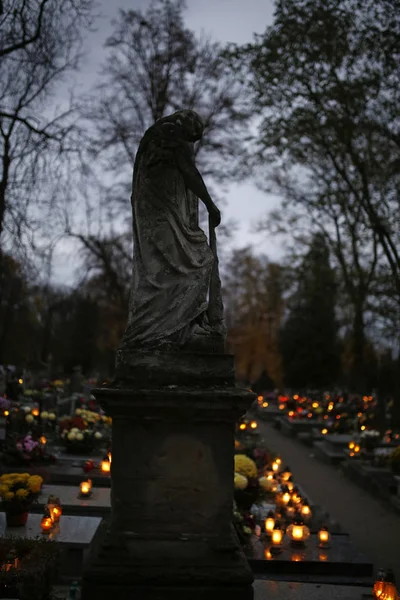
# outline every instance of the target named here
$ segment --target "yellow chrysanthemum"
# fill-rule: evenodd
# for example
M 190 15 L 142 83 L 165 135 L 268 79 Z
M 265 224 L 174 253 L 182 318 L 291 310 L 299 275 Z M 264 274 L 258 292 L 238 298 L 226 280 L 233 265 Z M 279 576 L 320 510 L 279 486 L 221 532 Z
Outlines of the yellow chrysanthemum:
M 35 482 L 37 482 L 41 484 L 43 482 L 43 478 L 41 476 L 37 475 L 33 475 L 28 478 L 28 481 Z
M 20 476 L 21 480 L 26 482 L 27 481 L 28 481 L 31 476 L 29 473 L 24 473 L 20 474 Z
M 13 500 L 15 495 L 14 492 L 9 491 L 9 492 L 6 493 L 3 498 L 4 498 L 4 500 L 8 501 Z
M 30 491 L 31 489 L 32 493 L 38 493 L 40 492 L 43 480 L 40 476 L 33 476 L 28 479 L 28 480 L 27 484 Z
M 23 488 L 19 488 L 15 493 L 16 497 L 20 499 L 22 499 L 26 498 L 29 494 L 28 490 L 27 490 Z
M 0 495 L 3 496 L 8 492 L 9 492 L 9 487 L 7 485 L 3 484 L 1 485 L 0 486 Z
M 245 476 L 245 477 L 252 478 L 257 477 L 257 468 L 255 462 L 247 456 L 243 454 L 237 454 L 234 458 L 235 472 Z
M 41 486 L 35 485 L 31 485 L 30 484 L 29 489 L 33 494 L 38 494 L 40 492 L 41 488 Z
M 243 490 L 247 487 L 248 483 L 248 481 L 247 477 L 238 473 L 235 473 L 234 480 L 234 485 L 235 489 Z

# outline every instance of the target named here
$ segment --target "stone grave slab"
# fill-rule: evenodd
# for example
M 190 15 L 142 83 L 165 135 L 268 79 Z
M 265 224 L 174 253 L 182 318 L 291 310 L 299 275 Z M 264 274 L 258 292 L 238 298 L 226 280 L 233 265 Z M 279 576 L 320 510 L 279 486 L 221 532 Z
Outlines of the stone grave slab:
M 314 583 L 291 582 L 262 579 L 256 579 L 253 585 L 254 591 L 254 600 L 355 600 L 359 600 L 365 596 L 370 595 L 371 591 L 370 587 L 362 587 L 351 585 L 337 585 Z M 55 586 L 53 589 L 54 600 L 68 600 L 68 586 Z
M 81 577 L 83 565 L 93 540 L 102 520 L 100 517 L 86 517 L 62 515 L 59 524 L 54 528 L 50 534 L 42 534 L 40 522 L 43 515 L 30 513 L 25 527 L 7 528 L 5 514 L 0 512 L 0 535 L 7 538 L 14 537 L 35 538 L 39 537 L 49 541 L 53 541 L 60 545 L 62 549 L 62 556 L 60 562 L 61 569 L 60 576 L 61 581 L 77 578 Z
M 280 416 L 283 412 L 277 407 L 273 406 L 269 406 L 266 408 L 261 407 L 263 406 L 257 405 L 256 412 L 256 417 L 269 422 Z
M 42 491 L 38 499 L 38 502 L 33 505 L 31 511 L 37 513 L 43 513 L 49 495 L 53 495 L 60 498 L 63 514 L 68 515 L 93 516 L 104 517 L 109 516 L 111 509 L 110 488 L 106 487 L 93 487 L 91 496 L 84 498 L 79 497 L 79 486 L 68 486 L 47 484 L 42 486 Z M 88 478 L 82 476 L 82 481 Z
M 313 444 L 314 453 L 317 458 L 324 462 L 328 464 L 337 465 L 341 463 L 346 457 L 345 453 L 340 447 L 336 449 L 326 443 L 325 439 L 321 441 L 315 441 Z
M 373 573 L 373 566 L 367 557 L 358 551 L 351 542 L 346 534 L 332 534 L 330 548 L 319 549 L 317 536 L 312 534 L 306 543 L 306 547 L 297 549 L 292 548 L 288 539 L 284 538 L 281 553 L 277 555 L 271 554 L 269 542 L 254 538 L 250 549 L 247 554 L 248 559 L 256 578 L 260 575 L 277 576 L 275 575 L 289 576 L 294 579 L 298 576 L 307 577 L 311 580 L 314 576 L 323 577 L 339 578 L 344 577 L 353 582 L 372 579 Z
M 381 467 L 374 466 L 361 460 L 350 459 L 345 461 L 342 465 L 343 472 L 353 481 L 359 485 L 365 490 L 383 500 L 390 502 L 392 497 L 395 497 L 397 493 L 397 482 L 391 470 Z
M 282 432 L 289 436 L 294 437 L 298 436 L 301 433 L 306 433 L 310 434 L 314 428 L 318 427 L 321 423 L 315 419 L 291 419 L 287 417 L 282 417 Z
M 292 582 L 261 580 L 257 579 L 253 584 L 254 592 L 254 600 L 352 600 L 359 600 L 365 596 L 371 595 L 371 588 L 351 585 L 342 585 Z
M 328 434 L 324 436 L 324 440 L 328 448 L 329 448 L 333 451 L 337 451 L 341 450 L 343 451 L 348 449 L 348 445 L 354 438 L 354 434 Z

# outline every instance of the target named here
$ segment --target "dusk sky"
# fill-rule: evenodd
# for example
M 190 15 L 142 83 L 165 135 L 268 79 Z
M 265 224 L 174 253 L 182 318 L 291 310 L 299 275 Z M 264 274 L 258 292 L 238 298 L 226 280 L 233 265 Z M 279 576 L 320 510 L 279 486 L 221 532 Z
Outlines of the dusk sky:
M 224 43 L 228 42 L 245 43 L 253 40 L 253 33 L 262 33 L 268 25 L 272 23 L 273 15 L 273 0 L 187 0 L 186 25 L 199 34 L 203 32 L 211 36 L 214 40 Z M 253 183 L 233 184 L 224 195 L 227 201 L 222 211 L 223 220 L 235 218 L 237 224 L 237 230 L 231 244 L 234 248 L 252 245 L 255 251 L 265 253 L 272 259 L 277 259 L 283 253 L 276 239 L 268 240 L 266 234 L 258 234 L 254 232 L 257 220 L 277 204 L 279 199 L 258 190 L 254 184 Z M 118 9 L 146 9 L 150 0 L 100 0 L 99 4 L 102 15 L 96 22 L 96 31 L 88 35 L 86 41 L 87 54 L 80 72 L 77 77 L 78 89 L 83 92 L 95 83 L 100 66 L 105 57 L 104 42 L 114 29 L 110 21 L 117 15 Z M 68 240 L 59 244 L 54 257 L 54 279 L 61 283 L 73 283 L 76 264 L 76 253 Z

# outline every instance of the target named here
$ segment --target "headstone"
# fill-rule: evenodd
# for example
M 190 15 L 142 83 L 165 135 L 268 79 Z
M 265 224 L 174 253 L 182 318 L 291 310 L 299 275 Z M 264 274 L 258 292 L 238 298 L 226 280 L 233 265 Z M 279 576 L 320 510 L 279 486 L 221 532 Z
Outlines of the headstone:
M 233 358 L 226 354 L 215 232 L 220 216 L 194 163 L 193 142 L 201 137 L 203 126 L 200 118 L 193 111 L 180 111 L 160 120 L 144 134 L 135 161 L 132 199 L 135 247 L 131 301 L 127 328 L 117 356 L 116 379 L 111 385 L 95 390 L 96 398 L 113 418 L 112 483 L 111 499 L 112 517 L 102 543 L 91 559 L 83 579 L 83 599 L 120 600 L 136 597 L 142 600 L 224 598 L 245 600 L 253 598 L 252 573 L 232 527 L 234 430 L 236 421 L 254 401 L 255 394 L 235 387 Z M 198 197 L 205 203 L 210 215 L 210 242 L 198 225 Z

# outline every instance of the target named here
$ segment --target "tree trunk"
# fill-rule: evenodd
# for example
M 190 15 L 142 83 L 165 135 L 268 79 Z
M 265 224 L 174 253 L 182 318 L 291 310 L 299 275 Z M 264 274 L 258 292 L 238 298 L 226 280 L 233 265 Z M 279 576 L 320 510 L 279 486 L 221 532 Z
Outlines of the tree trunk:
M 352 350 L 353 360 L 350 381 L 353 391 L 360 393 L 365 393 L 365 371 L 364 367 L 365 337 L 364 312 L 363 304 L 357 301 L 354 305 L 355 312 L 353 321 L 352 342 Z

